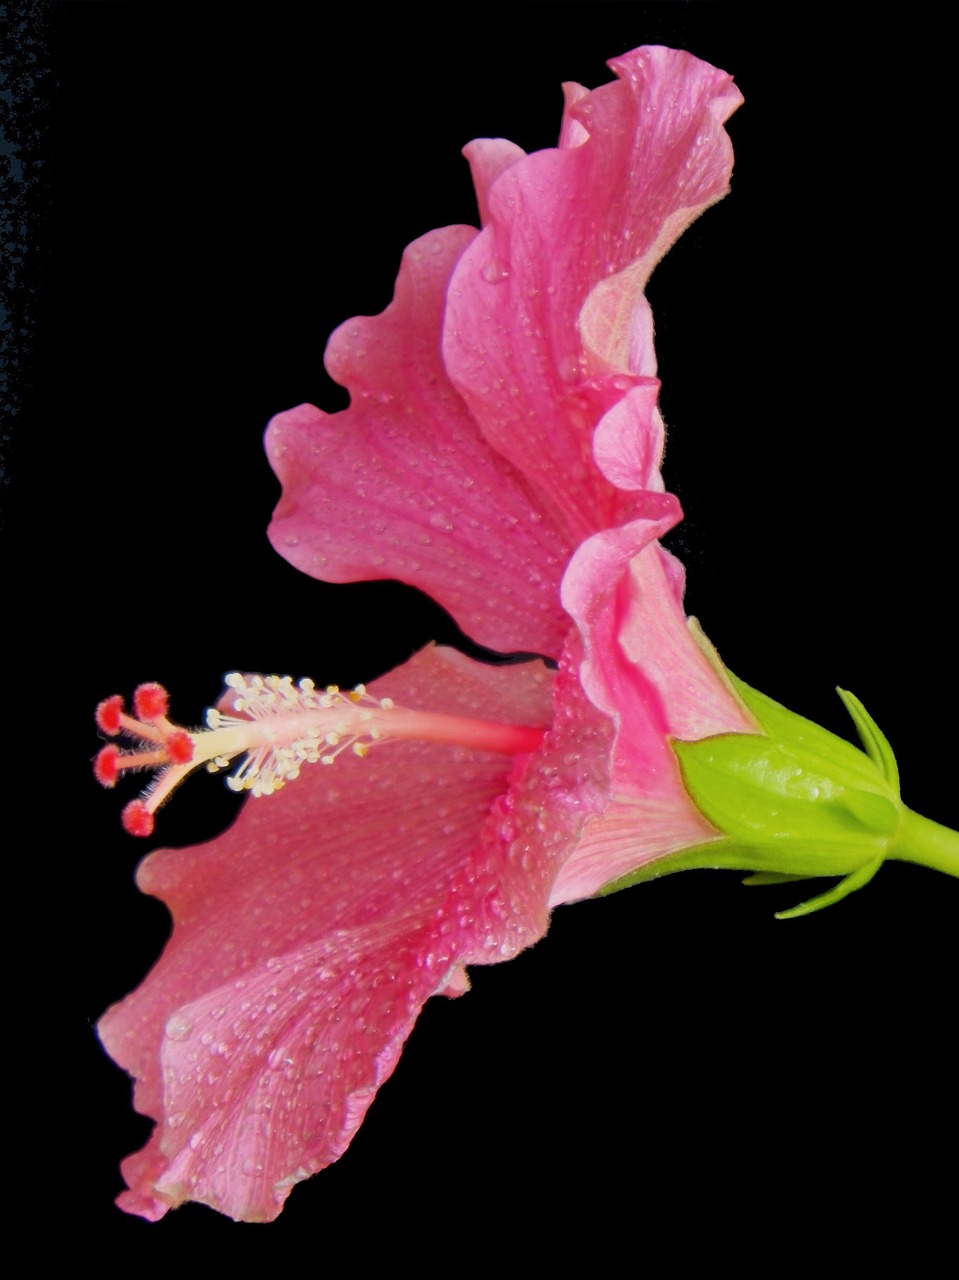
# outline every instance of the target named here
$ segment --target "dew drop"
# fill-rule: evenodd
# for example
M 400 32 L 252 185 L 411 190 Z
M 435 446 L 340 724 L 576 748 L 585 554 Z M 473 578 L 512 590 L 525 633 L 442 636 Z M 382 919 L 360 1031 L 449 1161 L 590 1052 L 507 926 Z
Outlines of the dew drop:
M 177 1013 L 171 1016 L 167 1022 L 164 1031 L 167 1038 L 176 1041 L 182 1041 L 189 1036 L 193 1028 L 193 1022 L 181 1014 Z
M 482 270 L 482 275 L 483 279 L 492 284 L 498 284 L 503 282 L 509 278 L 509 270 L 500 262 L 494 260 L 488 263 Z

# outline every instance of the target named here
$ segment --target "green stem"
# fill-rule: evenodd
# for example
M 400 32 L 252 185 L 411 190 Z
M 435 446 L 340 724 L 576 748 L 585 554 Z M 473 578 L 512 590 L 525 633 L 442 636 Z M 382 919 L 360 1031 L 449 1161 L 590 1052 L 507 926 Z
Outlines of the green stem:
M 959 878 L 959 833 L 939 824 L 903 807 L 901 827 L 887 854 L 888 858 L 916 863 Z

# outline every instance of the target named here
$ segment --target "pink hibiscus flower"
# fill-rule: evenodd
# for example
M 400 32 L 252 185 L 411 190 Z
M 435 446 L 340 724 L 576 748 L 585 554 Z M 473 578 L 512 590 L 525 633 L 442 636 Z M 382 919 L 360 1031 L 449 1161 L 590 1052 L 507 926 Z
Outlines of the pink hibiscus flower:
M 157 787 L 128 809 L 128 827 L 140 832 L 181 774 L 207 756 L 220 764 L 243 752 L 237 784 L 282 794 L 247 804 L 230 830 L 204 847 L 154 852 L 139 868 L 140 887 L 166 901 L 174 917 L 173 939 L 145 983 L 100 1020 L 107 1051 L 136 1078 L 136 1107 L 159 1121 L 147 1148 L 126 1160 L 122 1207 L 152 1219 L 190 1198 L 241 1219 L 275 1218 L 292 1186 L 343 1153 L 429 996 L 467 990 L 466 965 L 500 962 L 544 935 L 551 906 L 589 895 L 643 865 L 718 835 L 687 799 L 669 741 L 756 727 L 690 636 L 682 606 L 682 570 L 657 542 L 682 514 L 658 473 L 663 441 L 645 280 L 678 233 L 727 188 L 732 155 L 722 123 L 741 99 L 727 76 L 683 53 L 644 48 L 611 63 L 619 80 L 592 93 L 569 85 L 559 148 L 527 156 L 506 141 L 476 141 L 467 149 L 485 227 L 436 230 L 406 249 L 392 305 L 379 317 L 351 320 L 331 338 L 326 366 L 351 391 L 351 408 L 332 416 L 307 405 L 273 419 L 266 445 L 284 490 L 270 533 L 275 546 L 297 566 L 325 580 L 394 577 L 428 590 L 476 640 L 501 652 L 535 652 L 558 662 L 489 667 L 447 650 L 428 649 L 354 698 L 277 683 L 252 691 L 235 681 L 208 738 L 172 726 L 154 689 L 138 698 L 139 727 L 109 700 L 100 726 L 147 740 L 150 760 L 105 748 L 97 769 L 107 783 L 129 762 L 159 767 Z

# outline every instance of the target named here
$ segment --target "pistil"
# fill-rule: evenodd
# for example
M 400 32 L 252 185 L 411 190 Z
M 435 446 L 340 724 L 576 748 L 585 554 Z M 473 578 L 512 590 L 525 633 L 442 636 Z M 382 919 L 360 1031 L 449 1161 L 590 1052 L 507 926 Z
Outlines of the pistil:
M 417 739 L 509 755 L 533 752 L 543 739 L 543 729 L 398 707 L 388 698 L 373 698 L 362 685 L 345 692 L 333 685 L 319 691 L 312 681 L 273 676 L 244 677 L 236 672 L 226 677 L 227 693 L 218 706 L 206 711 L 206 729 L 188 730 L 168 719 L 169 696 L 160 684 L 142 684 L 134 694 L 134 716 L 127 714 L 121 697 L 113 696 L 97 706 L 97 725 L 108 737 L 123 737 L 138 744 L 135 750 L 122 750 L 113 742 L 104 747 L 94 761 L 94 775 L 105 787 L 112 787 L 123 772 L 147 768 L 155 770 L 155 777 L 139 797 L 124 808 L 122 822 L 129 834 L 145 836 L 153 831 L 155 813 L 187 775 L 202 764 L 213 773 L 241 759 L 227 782 L 233 791 L 249 791 L 257 797 L 271 794 L 299 776 L 303 764 L 332 765 L 345 750 L 364 757 L 374 745 L 402 739 Z

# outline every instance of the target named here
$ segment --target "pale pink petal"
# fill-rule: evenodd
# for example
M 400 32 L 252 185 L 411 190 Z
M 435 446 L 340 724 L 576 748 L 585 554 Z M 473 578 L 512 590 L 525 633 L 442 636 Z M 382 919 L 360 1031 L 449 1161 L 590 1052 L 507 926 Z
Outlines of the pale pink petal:
M 659 382 L 652 380 L 631 389 L 600 421 L 593 436 L 593 454 L 598 468 L 611 484 L 624 491 L 663 491 L 664 485 L 660 470 L 664 445 L 664 427 L 658 407 Z
M 606 808 L 585 824 L 575 850 L 560 872 L 551 894 L 552 904 L 586 896 L 656 858 L 718 837 L 687 796 L 669 738 L 694 740 L 720 733 L 755 731 L 757 726 L 704 656 L 689 631 L 682 605 L 682 573 L 677 563 L 656 541 L 678 517 L 678 503 L 665 493 L 658 500 L 673 505 L 670 513 L 595 535 L 577 550 L 563 583 L 564 604 L 577 622 L 585 643 L 579 672 L 585 694 L 615 727 Z
M 284 489 L 268 534 L 275 548 L 295 566 L 314 577 L 338 582 L 392 577 L 421 588 L 442 604 L 473 639 L 500 652 L 525 651 L 558 656 L 568 624 L 558 601 L 558 583 L 571 548 L 539 498 L 513 468 L 491 450 L 444 371 L 438 341 L 450 270 L 475 231 L 456 226 L 432 233 L 413 243 L 405 252 L 393 302 L 381 316 L 348 321 L 330 339 L 326 360 L 331 375 L 351 390 L 351 408 L 331 416 L 307 404 L 273 418 L 266 436 L 267 452 Z
M 654 265 L 685 226 L 726 191 L 733 156 L 721 123 L 741 100 L 729 77 L 684 53 L 643 48 L 611 64 L 621 79 L 581 98 L 574 88 L 567 114 L 590 134 L 586 142 L 566 121 L 563 148 L 535 153 L 507 168 L 487 193 L 490 222 L 462 255 L 451 280 L 443 348 L 447 369 L 490 443 L 542 492 L 548 510 L 561 513 L 574 543 L 629 513 L 596 467 L 590 448 L 593 426 L 633 379 L 655 375 L 651 317 L 642 292 Z
M 491 806 L 525 770 L 525 760 L 408 741 L 378 745 L 364 761 L 345 753 L 332 767 L 312 766 L 275 797 L 248 801 L 231 830 L 205 846 L 153 853 L 140 867 L 140 886 L 168 903 L 176 923 L 170 945 L 142 986 L 104 1015 L 99 1032 L 110 1054 L 137 1078 L 136 1107 L 159 1120 L 149 1145 L 123 1166 L 131 1189 L 120 1199 L 123 1208 L 153 1218 L 189 1197 L 243 1220 L 275 1218 L 293 1183 L 332 1162 L 345 1150 L 381 1082 L 388 1077 L 422 1004 L 432 994 L 459 995 L 466 987 L 464 964 L 498 962 L 539 938 L 547 926 L 547 875 L 528 876 L 496 835 Z M 551 675 L 539 663 L 499 668 L 483 666 L 446 650 L 427 650 L 370 689 L 416 706 L 541 726 L 549 720 Z

